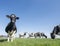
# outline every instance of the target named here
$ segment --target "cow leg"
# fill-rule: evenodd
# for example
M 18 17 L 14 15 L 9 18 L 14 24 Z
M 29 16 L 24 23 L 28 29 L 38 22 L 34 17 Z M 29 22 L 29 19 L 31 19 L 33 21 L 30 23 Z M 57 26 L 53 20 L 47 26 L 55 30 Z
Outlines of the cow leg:
M 38 36 L 40 37 L 38 38 L 42 38 L 41 32 Z
M 8 35 L 8 39 L 7 41 L 8 43 L 10 39 Z
M 11 41 L 12 43 L 14 38 L 15 40 L 15 35 L 16 31 L 13 31 L 12 35 L 11 36 Z
M 13 42 L 13 38 L 11 37 L 10 41 L 11 39 L 11 42 Z
M 11 41 L 10 40 L 10 36 L 8 32 L 8 37 L 7 42 Z
M 7 39 L 8 43 L 11 39 L 11 33 L 12 32 L 8 31 L 8 41 Z

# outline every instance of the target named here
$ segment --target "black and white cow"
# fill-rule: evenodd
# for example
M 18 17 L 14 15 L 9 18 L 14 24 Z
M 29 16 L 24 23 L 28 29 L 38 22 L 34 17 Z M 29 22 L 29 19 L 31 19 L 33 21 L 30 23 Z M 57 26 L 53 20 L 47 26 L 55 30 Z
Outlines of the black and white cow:
M 18 21 L 19 17 L 16 17 L 15 14 L 11 14 L 10 16 L 8 15 L 5 16 L 7 17 L 11 20 L 10 21 L 6 27 L 5 30 L 8 35 L 8 42 L 11 41 L 12 42 L 15 34 L 17 31 L 16 24 L 15 26 L 16 18 Z
M 47 38 L 47 36 L 43 33 L 38 32 L 34 34 L 34 36 L 35 38 L 40 37 L 40 38 L 43 37 Z
M 50 34 L 52 39 L 55 39 L 55 35 L 60 35 L 60 25 L 56 25 L 58 26 L 55 26 L 51 34 Z
M 28 33 L 28 38 L 34 38 L 34 33 Z
M 25 37 L 27 32 L 24 32 L 24 34 L 19 34 L 19 38 L 24 38 Z

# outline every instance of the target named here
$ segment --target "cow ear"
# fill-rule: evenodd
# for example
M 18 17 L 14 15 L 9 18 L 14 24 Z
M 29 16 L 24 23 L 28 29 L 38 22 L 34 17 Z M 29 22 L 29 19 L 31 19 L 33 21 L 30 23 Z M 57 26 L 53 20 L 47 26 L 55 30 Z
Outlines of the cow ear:
M 10 18 L 9 14 L 8 16 L 7 14 L 6 17 Z
M 16 19 L 19 19 L 19 17 L 16 17 Z

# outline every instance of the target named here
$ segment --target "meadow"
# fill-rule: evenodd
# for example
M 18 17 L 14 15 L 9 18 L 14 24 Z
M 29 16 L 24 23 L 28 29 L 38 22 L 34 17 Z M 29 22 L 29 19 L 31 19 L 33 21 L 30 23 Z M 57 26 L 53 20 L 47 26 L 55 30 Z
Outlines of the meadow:
M 12 42 L 7 42 L 6 39 L 0 39 L 0 46 L 60 46 L 60 39 L 53 39 L 55 40 L 51 39 L 46 39 L 42 38 L 44 39 L 35 38 L 37 39 L 33 38 L 17 38 Z

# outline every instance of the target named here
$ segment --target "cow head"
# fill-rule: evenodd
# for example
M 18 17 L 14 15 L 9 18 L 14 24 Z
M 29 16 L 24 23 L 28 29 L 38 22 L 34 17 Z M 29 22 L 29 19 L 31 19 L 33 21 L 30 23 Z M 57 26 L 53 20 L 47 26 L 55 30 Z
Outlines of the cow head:
M 17 16 L 14 14 L 10 14 L 12 15 L 6 15 L 9 19 L 10 17 L 11 22 L 16 22 L 16 18 L 18 21 L 19 17 L 15 17 Z
M 55 39 L 55 37 L 54 33 L 52 33 L 50 34 L 52 39 Z

